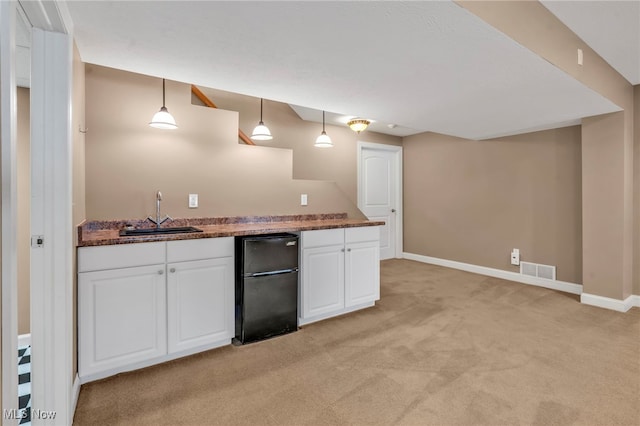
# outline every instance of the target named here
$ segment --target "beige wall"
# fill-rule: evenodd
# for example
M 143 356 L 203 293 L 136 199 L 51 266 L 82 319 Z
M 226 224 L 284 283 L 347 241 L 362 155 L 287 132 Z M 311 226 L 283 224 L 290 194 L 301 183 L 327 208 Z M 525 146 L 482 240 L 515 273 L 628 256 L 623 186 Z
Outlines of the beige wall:
M 601 296 L 623 299 L 632 294 L 634 263 L 640 261 L 640 257 L 633 255 L 634 232 L 633 97 L 633 86 L 541 4 L 534 1 L 512 1 L 506 2 L 484 1 L 456 1 L 461 5 L 523 46 L 531 50 L 622 108 L 623 120 L 607 120 L 608 125 L 622 127 L 606 131 L 600 127 L 583 128 L 583 139 L 594 140 L 606 132 L 620 139 L 606 141 L 608 156 L 623 160 L 615 162 L 615 166 L 622 169 L 621 174 L 613 170 L 605 170 L 597 155 L 602 147 L 589 143 L 583 147 L 582 172 L 590 177 L 604 171 L 611 190 L 619 195 L 614 199 L 595 187 L 584 184 L 583 198 L 588 204 L 583 206 L 583 233 L 597 239 L 584 247 L 591 247 L 596 242 L 600 251 L 618 253 L 622 263 L 622 272 L 618 280 L 605 282 L 591 280 L 596 277 L 619 276 L 619 264 L 592 263 L 589 258 L 592 254 L 585 252 L 583 262 L 584 267 L 583 276 L 584 292 Z M 578 65 L 576 59 L 578 47 L 584 51 L 584 65 Z M 607 225 L 615 225 L 608 235 L 602 228 Z M 593 136 L 585 135 L 592 130 L 597 131 Z M 608 202 L 607 211 L 601 208 Z M 591 208 L 596 208 L 594 212 L 586 211 Z M 617 239 L 612 239 L 611 234 L 617 235 Z M 640 189 L 636 188 L 635 199 Z M 601 234 L 603 240 L 597 240 Z M 593 153 L 585 152 L 593 149 Z
M 164 196 L 162 211 L 174 217 L 201 217 L 238 215 L 346 212 L 352 217 L 362 217 L 361 213 L 349 198 L 335 183 L 292 179 L 293 150 L 238 144 L 238 112 L 191 105 L 190 85 L 167 81 L 167 106 L 178 122 L 179 129 L 171 131 L 149 128 L 148 123 L 161 104 L 161 83 L 159 79 L 91 65 L 86 65 L 86 123 L 89 130 L 86 136 L 86 216 L 88 220 L 109 219 L 145 218 L 155 212 L 155 191 L 161 190 Z M 187 209 L 188 193 L 199 193 L 200 209 Z M 309 205 L 305 207 L 299 205 L 300 193 L 308 193 Z
M 624 219 L 622 209 L 611 208 L 621 204 L 624 196 L 624 187 L 619 184 L 623 181 L 624 165 L 624 149 L 614 149 L 623 142 L 623 132 L 624 112 L 615 113 L 583 119 L 582 128 L 582 146 L 583 164 L 591 164 L 589 168 L 583 169 L 583 221 L 597 225 L 583 229 L 583 242 L 584 246 L 583 259 L 586 273 L 583 292 L 619 299 L 624 298 L 620 287 L 613 287 L 608 284 L 623 282 L 625 267 L 622 241 L 625 230 L 623 225 Z
M 517 272 L 519 267 L 510 265 L 510 253 L 513 248 L 520 249 L 522 260 L 557 266 L 557 279 L 577 283 L 582 283 L 581 200 L 581 159 L 580 126 L 565 128 L 482 141 L 473 141 L 432 133 L 426 133 L 404 138 L 404 251 L 417 254 Z
M 341 188 L 353 203 L 357 203 L 357 141 L 363 141 L 397 145 L 401 145 L 401 138 L 368 131 L 358 134 L 344 126 L 327 125 L 325 129 L 335 145 L 330 149 L 316 149 L 313 145 L 322 128 L 322 124 L 304 121 L 286 104 L 274 101 L 264 100 L 264 108 L 263 119 L 274 137 L 272 141 L 255 141 L 258 145 L 292 149 L 293 153 L 293 179 L 327 180 L 334 181 Z M 200 89 L 220 108 L 239 112 L 239 126 L 249 137 L 260 118 L 260 103 L 258 98 L 207 88 Z M 193 103 L 200 103 L 195 99 Z
M 78 225 L 86 219 L 85 197 L 85 134 L 80 129 L 86 130 L 85 117 L 85 65 L 80 59 L 77 47 L 74 43 L 73 72 L 73 89 L 72 130 L 73 138 L 72 161 L 72 220 L 74 225 Z M 77 275 L 74 274 L 73 292 L 72 335 L 73 348 L 72 375 L 74 380 L 77 370 Z M 73 260 L 73 270 L 76 270 L 76 256 Z M 74 232 L 74 243 L 77 239 L 77 232 Z
M 17 229 L 18 289 L 18 335 L 30 333 L 30 200 L 30 90 L 26 88 L 17 88 L 17 121 L 18 127 L 16 152 L 17 156 Z

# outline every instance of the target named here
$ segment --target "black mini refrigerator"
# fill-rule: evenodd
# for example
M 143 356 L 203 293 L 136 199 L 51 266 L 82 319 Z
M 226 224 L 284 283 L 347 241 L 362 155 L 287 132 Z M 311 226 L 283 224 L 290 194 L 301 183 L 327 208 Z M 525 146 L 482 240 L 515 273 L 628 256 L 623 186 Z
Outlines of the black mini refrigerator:
M 237 237 L 235 241 L 236 254 L 235 319 L 235 337 L 233 341 L 236 345 L 249 343 L 292 332 L 297 330 L 298 310 L 298 236 L 293 234 L 272 234 L 264 235 Z

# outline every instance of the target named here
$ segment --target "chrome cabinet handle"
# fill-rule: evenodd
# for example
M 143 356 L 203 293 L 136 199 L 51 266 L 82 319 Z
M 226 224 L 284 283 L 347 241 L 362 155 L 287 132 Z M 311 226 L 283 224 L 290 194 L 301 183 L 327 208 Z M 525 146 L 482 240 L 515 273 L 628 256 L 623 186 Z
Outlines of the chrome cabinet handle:
M 348 248 L 347 251 L 350 252 L 351 252 L 351 248 Z
M 173 273 L 177 272 L 176 271 L 176 269 L 174 268 L 170 268 L 170 272 Z
M 396 212 L 396 209 L 391 209 L 391 212 L 394 213 Z
M 159 270 L 158 273 L 158 275 L 163 275 L 164 273 L 164 271 L 163 270 Z
M 345 249 L 343 248 L 342 247 L 341 252 L 345 252 Z

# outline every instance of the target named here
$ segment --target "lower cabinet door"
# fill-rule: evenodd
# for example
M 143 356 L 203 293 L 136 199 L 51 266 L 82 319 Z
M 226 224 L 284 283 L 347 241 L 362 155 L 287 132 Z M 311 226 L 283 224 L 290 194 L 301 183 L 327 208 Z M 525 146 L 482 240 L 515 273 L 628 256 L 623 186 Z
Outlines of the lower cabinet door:
M 154 358 L 166 354 L 166 305 L 165 264 L 81 273 L 78 276 L 78 289 L 79 307 L 78 316 L 79 338 L 79 375 L 82 377 Z
M 332 246 L 303 249 L 301 297 L 302 297 L 301 318 L 306 319 L 327 314 L 344 308 L 344 245 Z
M 235 334 L 234 311 L 234 265 L 232 257 L 219 258 L 185 262 L 179 262 L 168 264 L 167 286 L 168 308 L 167 312 L 168 318 L 167 324 L 168 330 L 168 349 L 170 353 L 184 350 L 224 340 L 230 340 Z
M 345 278 L 345 306 L 349 307 L 373 301 L 379 300 L 380 296 L 379 253 L 379 241 L 372 242 L 352 243 L 346 245 Z

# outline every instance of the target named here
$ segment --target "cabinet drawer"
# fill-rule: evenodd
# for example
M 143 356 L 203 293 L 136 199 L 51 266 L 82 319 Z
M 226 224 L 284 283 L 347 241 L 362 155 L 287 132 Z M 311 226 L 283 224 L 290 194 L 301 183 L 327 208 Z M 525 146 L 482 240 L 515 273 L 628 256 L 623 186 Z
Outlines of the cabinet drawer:
M 346 243 L 350 243 L 372 241 L 378 241 L 380 238 L 380 231 L 379 226 L 368 226 L 364 227 L 346 228 L 345 231 L 345 239 Z
M 187 240 L 171 241 L 167 242 L 167 263 L 186 261 L 199 260 L 212 258 L 229 257 L 234 255 L 234 237 L 222 237 L 220 238 L 210 238 Z
M 325 229 L 327 230 L 322 230 L 302 231 L 302 248 L 319 247 L 333 245 L 344 245 L 344 229 Z
M 151 265 L 156 264 L 165 263 L 166 255 L 166 242 L 153 242 L 151 243 L 140 243 L 116 245 L 93 247 L 82 247 L 78 248 L 78 272 L 83 272 Z

